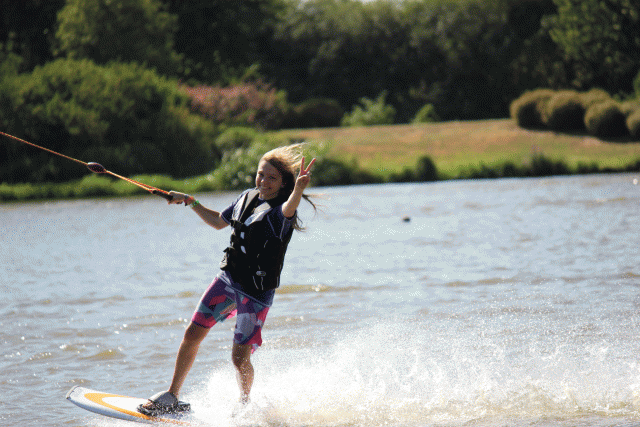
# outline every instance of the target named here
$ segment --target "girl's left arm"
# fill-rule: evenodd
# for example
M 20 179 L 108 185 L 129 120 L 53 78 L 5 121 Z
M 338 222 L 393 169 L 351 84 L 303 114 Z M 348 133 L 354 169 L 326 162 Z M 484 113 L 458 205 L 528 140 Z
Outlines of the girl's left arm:
M 169 194 L 173 198 L 167 203 L 172 204 L 180 204 L 184 203 L 186 207 L 191 205 L 192 209 L 205 223 L 218 230 L 225 228 L 229 224 L 222 219 L 221 213 L 205 207 L 199 203 L 194 204 L 196 201 L 194 197 L 180 192 L 170 191 Z
M 305 169 L 305 158 L 302 157 L 299 175 L 297 177 L 293 191 L 287 200 L 282 206 L 282 212 L 286 218 L 293 218 L 302 198 L 303 192 L 309 184 L 310 180 L 310 171 L 316 159 L 312 159 Z

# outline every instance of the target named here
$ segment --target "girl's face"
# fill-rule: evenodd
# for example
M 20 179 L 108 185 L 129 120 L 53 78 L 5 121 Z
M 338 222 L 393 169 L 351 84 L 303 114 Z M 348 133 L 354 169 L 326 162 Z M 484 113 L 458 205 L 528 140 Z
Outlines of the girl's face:
M 264 200 L 268 200 L 277 196 L 280 190 L 284 186 L 281 174 L 276 168 L 267 161 L 262 158 L 257 169 L 255 184 L 260 193 L 259 196 Z

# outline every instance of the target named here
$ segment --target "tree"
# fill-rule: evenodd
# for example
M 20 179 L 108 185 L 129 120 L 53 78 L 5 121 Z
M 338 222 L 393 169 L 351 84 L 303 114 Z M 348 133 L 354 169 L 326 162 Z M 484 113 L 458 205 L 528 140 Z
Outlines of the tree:
M 374 98 L 383 91 L 388 92 L 388 102 L 398 110 L 398 121 L 408 121 L 425 102 L 412 97 L 409 90 L 422 79 L 430 81 L 445 77 L 447 71 L 441 50 L 435 46 L 436 34 L 432 26 L 423 27 L 423 22 L 416 23 L 414 10 L 405 10 L 405 4 L 400 2 L 382 1 L 363 2 L 358 0 L 307 0 L 302 2 L 291 0 L 290 5 L 278 26 L 271 44 L 269 54 L 261 64 L 261 70 L 265 77 L 273 80 L 278 87 L 286 90 L 292 102 L 300 102 L 312 98 L 329 98 L 337 100 L 343 109 L 349 110 L 363 97 Z
M 242 75 L 247 68 L 260 61 L 270 39 L 278 18 L 284 7 L 283 0 L 244 0 L 240 1 L 218 0 L 160 0 L 171 14 L 177 15 L 178 23 L 175 39 L 176 50 L 185 56 L 186 64 L 185 75 L 212 84 L 234 79 Z
M 582 89 L 594 86 L 601 87 L 613 93 L 632 91 L 632 82 L 640 67 L 640 4 L 635 0 L 554 0 L 558 8 L 558 13 L 550 22 L 550 34 L 553 40 L 563 51 L 567 58 L 575 62 L 575 78 L 574 85 Z
M 177 28 L 177 18 L 164 10 L 159 0 L 67 0 L 67 5 L 58 13 L 58 28 L 56 32 L 57 53 L 66 55 L 72 59 L 90 59 L 99 64 L 105 64 L 111 61 L 126 62 L 138 62 L 157 69 L 161 74 L 174 75 L 180 71 L 180 57 L 173 49 L 173 36 Z
M 22 58 L 21 65 L 22 71 L 31 70 L 34 66 L 43 64 L 52 59 L 51 46 L 54 40 L 53 29 L 56 22 L 56 13 L 64 6 L 65 0 L 0 0 L 0 50 L 16 54 Z
M 432 103 L 443 120 L 459 119 L 464 120 L 485 118 L 506 117 L 508 109 L 507 105 L 513 94 L 514 88 L 509 84 L 509 65 L 513 59 L 514 51 L 505 6 L 487 1 L 462 1 L 460 2 L 446 2 L 433 6 L 426 2 L 415 2 L 422 7 L 409 14 L 416 21 L 410 26 L 414 32 L 433 31 L 426 38 L 434 44 L 443 57 L 442 61 L 429 63 L 429 70 L 437 69 L 437 72 L 424 73 L 424 78 L 413 86 L 413 95 L 422 99 L 422 104 Z

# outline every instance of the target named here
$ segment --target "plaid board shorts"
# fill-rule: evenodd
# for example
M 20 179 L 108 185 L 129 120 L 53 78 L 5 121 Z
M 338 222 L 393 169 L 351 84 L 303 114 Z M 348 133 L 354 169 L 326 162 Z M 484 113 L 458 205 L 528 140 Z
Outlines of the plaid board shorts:
M 261 330 L 269 310 L 269 306 L 264 305 L 250 298 L 233 288 L 227 276 L 222 272 L 213 281 L 204 293 L 191 319 L 193 323 L 209 329 L 216 324 L 236 315 L 237 316 L 234 334 L 234 342 L 238 344 L 248 344 L 252 346 L 252 353 L 262 344 Z

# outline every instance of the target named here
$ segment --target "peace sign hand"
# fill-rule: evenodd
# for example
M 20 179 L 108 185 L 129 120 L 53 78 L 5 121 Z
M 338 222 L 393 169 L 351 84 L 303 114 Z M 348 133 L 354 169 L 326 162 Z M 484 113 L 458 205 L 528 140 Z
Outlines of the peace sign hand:
M 300 168 L 300 171 L 295 183 L 295 187 L 298 191 L 302 191 L 309 185 L 311 176 L 311 169 L 314 164 L 316 160 L 314 157 L 305 169 L 305 158 L 302 156 Z

